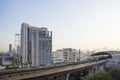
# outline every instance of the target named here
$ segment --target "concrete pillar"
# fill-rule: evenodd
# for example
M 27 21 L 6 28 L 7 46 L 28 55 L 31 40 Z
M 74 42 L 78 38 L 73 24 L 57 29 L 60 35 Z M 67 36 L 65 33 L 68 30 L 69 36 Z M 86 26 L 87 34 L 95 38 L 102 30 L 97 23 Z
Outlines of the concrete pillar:
M 93 66 L 92 70 L 92 74 L 93 73 L 97 71 L 97 66 Z
M 69 80 L 70 74 L 71 73 L 66 73 L 66 80 Z
M 99 65 L 98 67 L 98 71 L 103 71 L 104 69 L 104 63 L 103 65 Z
M 92 72 L 92 68 L 89 68 L 89 70 L 88 74 L 91 74 Z

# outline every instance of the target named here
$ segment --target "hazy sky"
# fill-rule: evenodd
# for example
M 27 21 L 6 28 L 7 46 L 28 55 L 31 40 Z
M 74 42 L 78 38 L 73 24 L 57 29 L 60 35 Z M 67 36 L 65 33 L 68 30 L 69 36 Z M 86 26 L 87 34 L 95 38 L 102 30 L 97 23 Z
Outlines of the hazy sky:
M 111 48 L 120 48 L 120 0 L 0 0 L 0 51 L 7 51 L 9 43 L 15 44 L 14 43 L 15 33 L 20 33 L 21 23 L 25 22 L 33 26 L 43 27 L 47 27 L 50 31 L 53 31 L 53 50 L 59 49 L 62 48 L 70 48 L 68 47 L 79 49 L 93 49 L 106 47 Z

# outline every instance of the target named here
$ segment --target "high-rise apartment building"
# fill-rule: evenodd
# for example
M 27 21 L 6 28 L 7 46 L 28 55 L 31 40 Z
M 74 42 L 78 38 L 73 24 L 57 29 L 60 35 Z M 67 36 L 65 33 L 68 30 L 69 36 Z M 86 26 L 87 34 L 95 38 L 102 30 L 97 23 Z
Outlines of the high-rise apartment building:
M 30 63 L 28 62 L 32 63 L 32 67 L 33 66 L 48 65 L 52 63 L 52 32 L 47 30 L 48 29 L 44 27 L 40 28 L 31 26 L 29 24 L 25 23 L 24 22 L 21 26 L 21 47 L 22 59 L 22 63 Z

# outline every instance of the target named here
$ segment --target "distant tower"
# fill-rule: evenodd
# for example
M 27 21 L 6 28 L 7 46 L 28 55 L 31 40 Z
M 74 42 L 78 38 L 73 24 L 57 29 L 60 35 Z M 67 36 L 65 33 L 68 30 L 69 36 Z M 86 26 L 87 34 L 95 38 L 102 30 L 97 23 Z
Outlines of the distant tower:
M 12 52 L 12 44 L 9 44 L 9 52 Z
M 9 44 L 9 52 L 8 52 L 12 57 L 12 52 L 13 54 L 12 49 L 12 44 Z
M 14 47 L 14 51 L 15 49 L 14 53 L 16 54 L 18 51 L 17 52 L 17 47 L 20 46 L 20 34 L 15 34 Z
M 20 54 L 20 46 L 18 44 L 17 49 L 17 54 Z
M 15 65 L 17 63 L 18 64 L 20 64 L 20 34 L 15 34 L 14 46 L 13 51 L 13 57 L 14 59 L 15 60 L 16 58 L 16 63 L 15 62 L 15 61 L 14 62 Z

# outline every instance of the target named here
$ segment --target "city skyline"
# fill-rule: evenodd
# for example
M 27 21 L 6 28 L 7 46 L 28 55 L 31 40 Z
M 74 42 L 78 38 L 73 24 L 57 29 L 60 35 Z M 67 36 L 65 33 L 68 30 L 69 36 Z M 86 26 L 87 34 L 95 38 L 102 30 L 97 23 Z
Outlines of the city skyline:
M 93 0 L 84 0 L 86 1 L 78 0 L 74 0 L 76 1 L 70 0 L 62 0 L 58 1 L 54 0 L 27 0 L 9 0 L 1 0 L 0 3 L 0 8 L 1 12 L 0 19 L 1 17 L 0 24 L 1 25 L 0 34 L 1 38 L 0 43 L 0 51 L 8 51 L 9 44 L 12 44 L 14 48 L 14 38 L 15 38 L 14 34 L 16 33 L 20 33 L 21 23 L 25 22 L 26 23 L 33 25 L 33 26 L 46 27 L 51 31 L 53 32 L 53 50 L 65 48 L 88 49 L 94 49 L 107 47 L 108 48 L 114 48 L 116 49 L 120 47 L 120 40 L 119 36 L 120 32 L 120 22 L 119 24 L 120 16 L 120 9 L 119 11 L 120 5 L 119 6 L 120 2 L 119 0 L 97 0 L 99 1 Z

